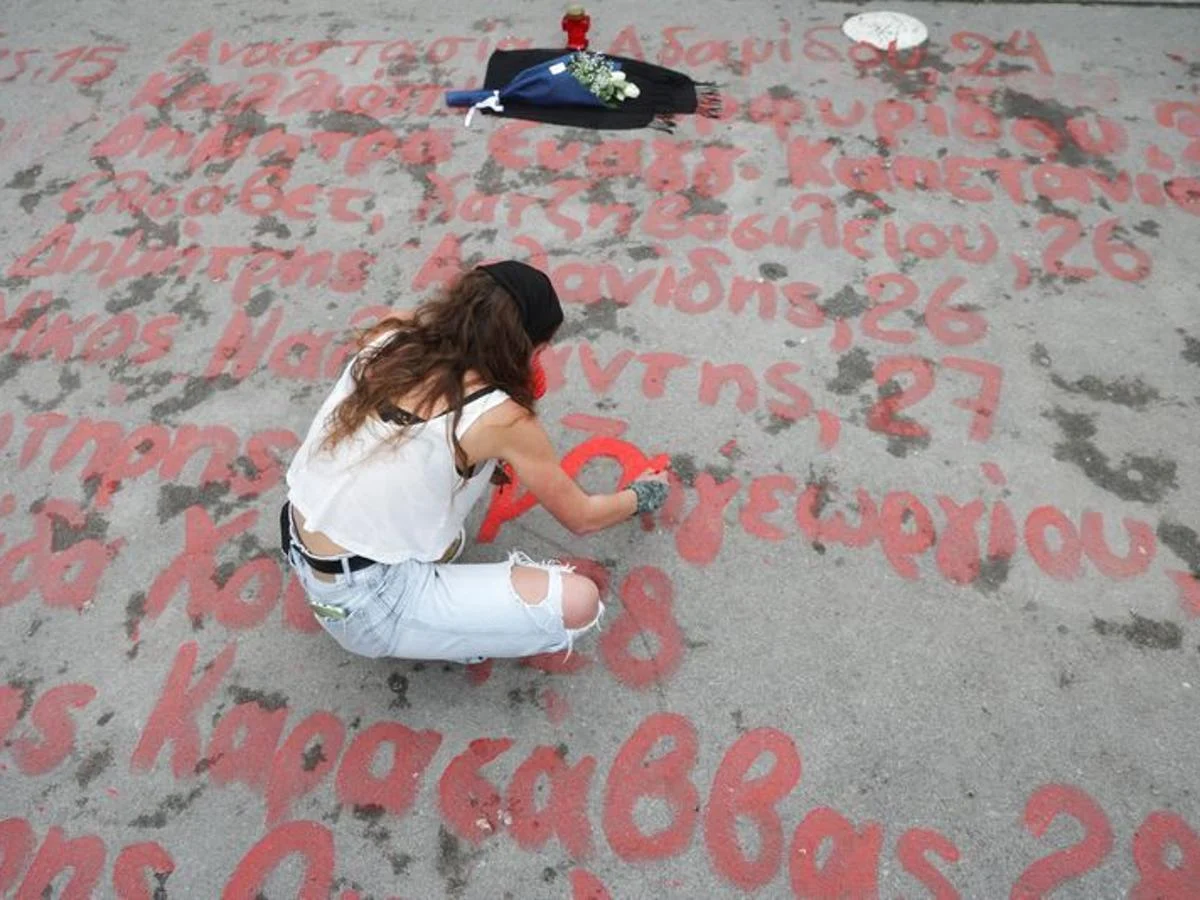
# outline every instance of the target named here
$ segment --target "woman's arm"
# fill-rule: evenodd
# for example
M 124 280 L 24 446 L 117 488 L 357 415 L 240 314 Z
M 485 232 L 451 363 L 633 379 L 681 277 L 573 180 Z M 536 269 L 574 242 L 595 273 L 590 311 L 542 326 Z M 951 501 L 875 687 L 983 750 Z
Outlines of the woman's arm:
M 589 494 L 563 469 L 558 454 L 539 420 L 515 404 L 507 402 L 484 415 L 479 422 L 464 435 L 463 446 L 473 461 L 484 459 L 503 459 L 511 466 L 519 480 L 562 525 L 577 535 L 595 533 L 632 517 L 637 510 L 637 496 L 631 488 L 607 494 Z

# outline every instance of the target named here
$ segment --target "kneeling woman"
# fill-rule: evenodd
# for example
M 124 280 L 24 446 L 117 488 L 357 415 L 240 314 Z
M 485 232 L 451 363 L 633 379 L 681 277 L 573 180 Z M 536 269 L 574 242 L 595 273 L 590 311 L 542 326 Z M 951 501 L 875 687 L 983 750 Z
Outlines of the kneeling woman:
M 366 656 L 470 662 L 489 657 L 518 657 L 570 648 L 575 638 L 598 623 L 603 610 L 596 584 L 560 563 L 534 563 L 521 553 L 495 564 L 455 564 L 469 511 L 486 490 L 498 460 L 505 460 L 528 491 L 563 525 L 577 535 L 595 532 L 661 506 L 667 491 L 664 475 L 645 472 L 627 489 L 612 494 L 588 495 L 566 472 L 534 411 L 533 362 L 564 320 L 561 306 L 547 275 L 523 263 L 507 261 L 470 270 L 436 298 L 375 327 L 322 405 L 288 471 L 289 495 L 281 514 L 282 547 L 324 629 L 349 651 Z

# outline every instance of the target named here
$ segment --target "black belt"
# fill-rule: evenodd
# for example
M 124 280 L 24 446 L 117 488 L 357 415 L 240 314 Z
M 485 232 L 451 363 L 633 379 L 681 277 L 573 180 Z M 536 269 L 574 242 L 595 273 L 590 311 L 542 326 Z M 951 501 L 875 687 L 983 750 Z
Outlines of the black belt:
M 286 558 L 289 554 L 289 550 L 294 549 L 301 555 L 309 566 L 315 570 L 327 574 L 336 574 L 344 572 L 348 566 L 349 571 L 356 571 L 376 564 L 376 561 L 359 555 L 352 555 L 334 559 L 314 557 L 307 552 L 305 547 L 292 539 L 290 507 L 290 503 L 285 502 L 281 508 L 280 517 L 280 538 L 281 550 Z

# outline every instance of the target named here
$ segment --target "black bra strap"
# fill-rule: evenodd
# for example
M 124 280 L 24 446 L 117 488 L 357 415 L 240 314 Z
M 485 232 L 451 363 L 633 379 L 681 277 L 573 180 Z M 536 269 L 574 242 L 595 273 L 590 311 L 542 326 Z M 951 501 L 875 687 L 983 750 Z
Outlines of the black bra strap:
M 422 423 L 428 420 L 388 403 L 380 406 L 378 413 L 383 420 L 390 423 L 405 426 Z M 479 389 L 464 397 L 461 406 L 465 407 L 476 400 L 497 390 L 494 386 L 488 386 Z M 436 418 L 446 415 L 448 410 L 435 417 Z
M 476 400 L 493 392 L 497 389 L 493 386 L 486 386 L 475 391 L 465 397 L 462 404 L 463 408 Z

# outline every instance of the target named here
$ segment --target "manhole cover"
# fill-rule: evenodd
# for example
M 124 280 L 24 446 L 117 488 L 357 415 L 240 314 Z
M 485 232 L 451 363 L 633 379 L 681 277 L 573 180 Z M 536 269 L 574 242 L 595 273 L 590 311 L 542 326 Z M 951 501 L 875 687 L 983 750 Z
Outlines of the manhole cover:
M 888 11 L 875 11 L 858 14 L 846 20 L 842 28 L 843 32 L 850 40 L 867 44 L 884 51 L 894 44 L 896 50 L 905 50 L 913 48 L 925 42 L 928 37 L 928 30 L 921 21 L 907 14 Z

